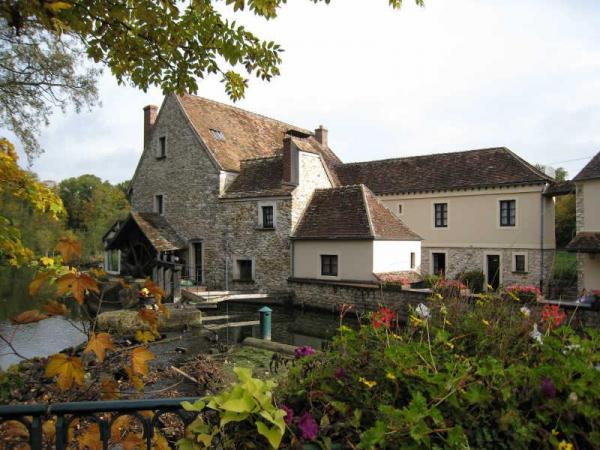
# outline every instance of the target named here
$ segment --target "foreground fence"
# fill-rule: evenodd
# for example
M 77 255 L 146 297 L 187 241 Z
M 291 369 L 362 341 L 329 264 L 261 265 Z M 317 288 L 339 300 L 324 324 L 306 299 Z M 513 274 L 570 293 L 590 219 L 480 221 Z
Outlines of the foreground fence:
M 85 421 L 98 426 L 102 449 L 114 448 L 111 439 L 114 424 L 120 417 L 129 416 L 140 428 L 145 448 L 152 449 L 154 436 L 162 430 L 161 420 L 168 416 L 172 422 L 175 416 L 180 422 L 179 436 L 167 439 L 170 444 L 178 438 L 183 437 L 183 429 L 195 418 L 194 414 L 183 410 L 180 403 L 186 400 L 192 402 L 198 398 L 175 398 L 169 399 L 128 400 L 60 403 L 45 405 L 41 404 L 0 406 L 0 426 L 4 432 L 0 448 L 22 448 L 25 443 L 32 449 L 55 448 L 59 450 L 71 448 L 70 430 L 76 422 Z M 16 421 L 26 433 L 7 433 L 5 428 Z M 53 445 L 47 438 L 49 434 L 53 436 Z

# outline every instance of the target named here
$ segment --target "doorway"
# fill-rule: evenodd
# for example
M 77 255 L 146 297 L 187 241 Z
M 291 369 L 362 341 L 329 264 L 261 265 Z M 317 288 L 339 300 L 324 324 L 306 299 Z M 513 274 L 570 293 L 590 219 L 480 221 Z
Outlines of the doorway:
M 487 254 L 486 257 L 486 280 L 488 288 L 494 291 L 497 291 L 500 285 L 500 272 L 501 268 L 500 255 L 498 254 Z
M 437 276 L 444 276 L 446 272 L 446 253 L 438 252 L 432 252 L 432 266 L 433 274 Z
M 203 285 L 203 251 L 202 242 L 195 242 L 192 244 L 193 254 L 193 261 L 192 274 L 193 280 L 196 285 Z

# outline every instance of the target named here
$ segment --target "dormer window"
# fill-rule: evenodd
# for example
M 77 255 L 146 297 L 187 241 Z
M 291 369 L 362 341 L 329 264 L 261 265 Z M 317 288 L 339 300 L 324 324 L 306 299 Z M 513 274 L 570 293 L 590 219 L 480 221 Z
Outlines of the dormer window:
M 209 129 L 211 133 L 214 138 L 220 141 L 224 141 L 225 139 L 224 133 L 220 130 L 210 128 L 212 129 Z
M 160 136 L 158 142 L 158 146 L 156 155 L 157 159 L 161 159 L 166 157 L 166 144 L 167 144 L 166 140 L 166 136 Z

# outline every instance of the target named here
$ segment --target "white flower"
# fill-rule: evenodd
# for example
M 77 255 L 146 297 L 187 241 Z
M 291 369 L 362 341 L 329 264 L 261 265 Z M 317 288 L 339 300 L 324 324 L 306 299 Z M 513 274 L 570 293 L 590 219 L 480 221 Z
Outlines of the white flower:
M 571 400 L 573 402 L 577 402 L 578 398 L 577 394 L 575 392 L 571 392 L 569 396 L 569 400 Z
M 532 339 L 537 342 L 541 344 L 542 344 L 542 334 L 538 329 L 537 324 L 535 324 L 533 325 L 533 329 L 529 334 Z
M 520 308 L 520 312 L 522 313 L 524 317 L 529 317 L 531 313 L 531 311 L 528 307 L 524 306 Z
M 424 304 L 420 303 L 415 310 L 418 316 L 422 319 L 427 319 L 431 317 L 431 313 L 429 308 Z

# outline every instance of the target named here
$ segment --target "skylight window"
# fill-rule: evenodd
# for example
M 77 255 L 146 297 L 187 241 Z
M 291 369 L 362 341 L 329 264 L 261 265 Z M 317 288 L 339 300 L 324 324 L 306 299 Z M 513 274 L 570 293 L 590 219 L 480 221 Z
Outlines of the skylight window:
M 223 132 L 217 129 L 210 129 L 210 131 L 214 138 L 220 141 L 224 141 L 225 139 Z

